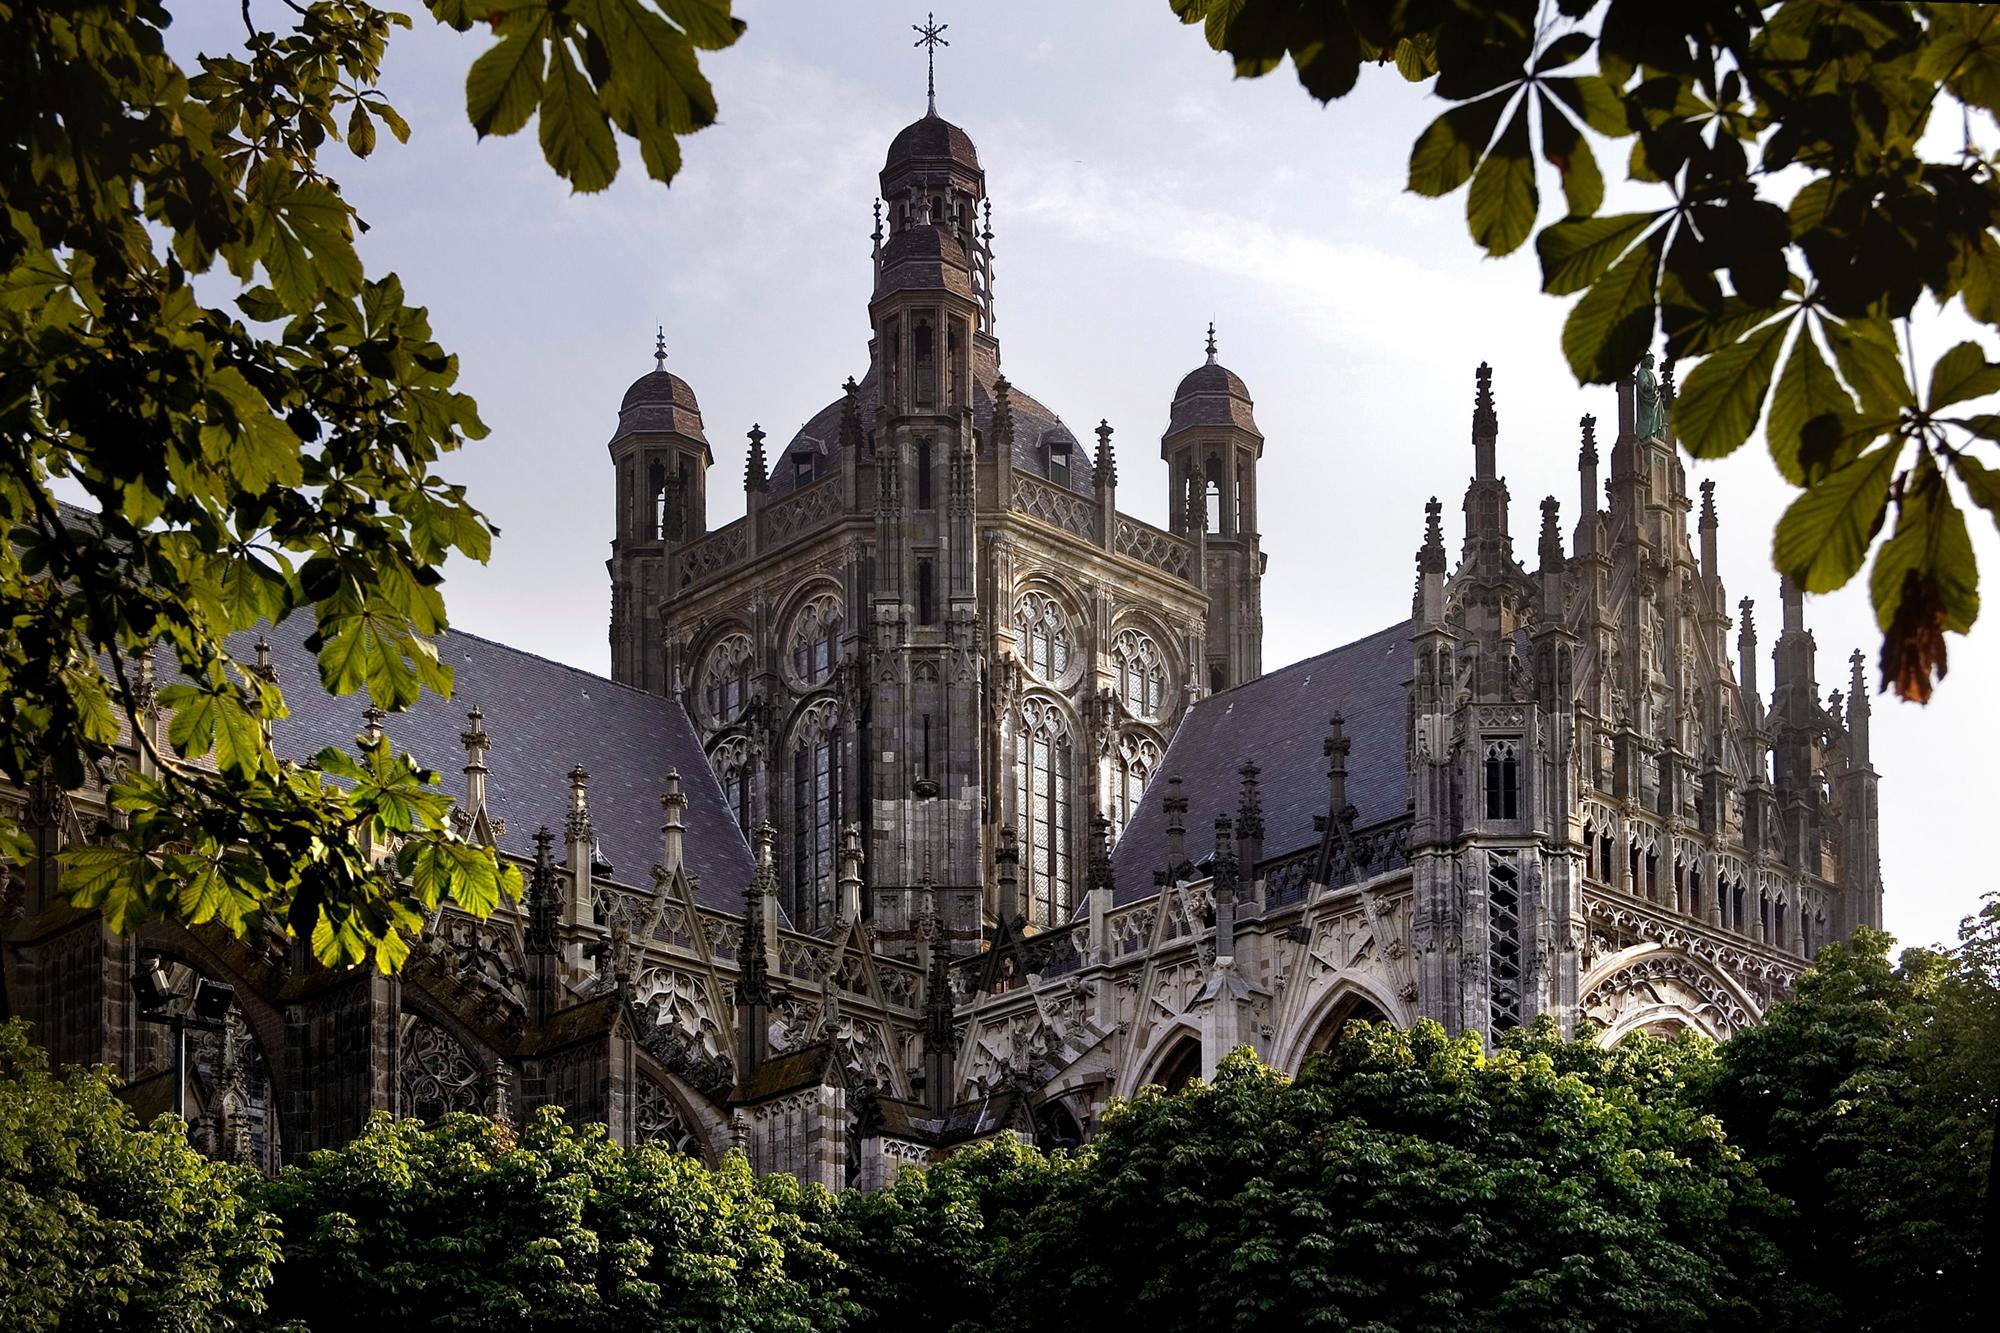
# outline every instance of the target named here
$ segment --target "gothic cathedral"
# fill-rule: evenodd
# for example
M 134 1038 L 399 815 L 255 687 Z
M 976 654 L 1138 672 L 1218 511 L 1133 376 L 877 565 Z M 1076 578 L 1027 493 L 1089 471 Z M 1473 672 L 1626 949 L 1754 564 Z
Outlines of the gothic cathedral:
M 102 789 L 0 792 L 38 834 L 41 859 L 0 882 L 4 1001 L 60 1059 L 111 1063 L 143 1112 L 164 1097 L 165 1043 L 134 1011 L 127 978 L 157 961 L 177 986 L 210 976 L 237 988 L 228 1024 L 195 1043 L 189 1116 L 212 1151 L 271 1167 L 355 1132 L 373 1110 L 522 1117 L 541 1104 L 706 1157 L 741 1148 L 756 1166 L 858 1188 L 998 1133 L 1065 1145 L 1088 1137 L 1109 1098 L 1207 1073 L 1237 1045 L 1291 1070 L 1357 1018 L 1436 1021 L 1489 1036 L 1545 1012 L 1610 1041 L 1638 1028 L 1729 1036 L 1782 996 L 1820 945 L 1881 921 L 1877 800 L 1859 655 L 1846 691 L 1820 696 L 1800 595 L 1786 587 L 1767 697 L 1750 601 L 1730 605 L 1718 573 L 1715 494 L 1690 495 L 1673 439 L 1671 375 L 1646 368 L 1617 390 L 1602 480 L 1596 418 L 1583 416 L 1576 522 L 1545 498 L 1532 553 L 1515 549 L 1491 372 L 1476 371 L 1460 547 L 1451 558 L 1438 501 L 1424 515 L 1409 619 L 1265 675 L 1257 487 L 1264 446 L 1245 381 L 1208 352 L 1172 392 L 1160 445 L 1172 521 L 1162 530 L 1121 512 L 1112 427 L 1101 421 L 1086 442 L 1002 372 L 987 184 L 969 135 L 933 111 L 894 137 L 879 179 L 867 367 L 775 455 L 749 430 L 742 518 L 710 526 L 711 447 L 694 390 L 659 360 L 626 391 L 609 447 L 615 475 L 609 681 L 455 630 L 438 641 L 475 713 L 430 696 L 393 718 L 317 693 L 302 624 L 270 626 L 262 660 L 285 681 L 293 712 L 273 733 L 281 754 L 303 757 L 352 729 L 382 727 L 431 768 L 462 771 L 460 830 L 524 867 L 527 895 L 483 921 L 446 911 L 399 976 L 322 969 L 274 929 L 247 939 L 156 924 L 119 936 L 59 894 L 52 857 L 105 817 Z

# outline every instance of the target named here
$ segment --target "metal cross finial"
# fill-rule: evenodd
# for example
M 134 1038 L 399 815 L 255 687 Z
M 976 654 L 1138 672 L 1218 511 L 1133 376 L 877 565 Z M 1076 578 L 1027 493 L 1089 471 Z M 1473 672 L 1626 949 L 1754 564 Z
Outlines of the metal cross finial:
M 664 370 L 664 362 L 667 356 L 664 340 L 664 329 L 663 325 L 657 329 L 655 354 L 656 360 L 656 369 Z
M 934 69 L 935 49 L 939 46 L 947 46 L 951 43 L 940 35 L 948 29 L 949 24 L 938 24 L 933 13 L 927 13 L 926 25 L 912 25 L 912 30 L 920 34 L 913 46 L 923 46 L 927 48 L 927 81 L 928 111 L 930 115 L 936 115 Z

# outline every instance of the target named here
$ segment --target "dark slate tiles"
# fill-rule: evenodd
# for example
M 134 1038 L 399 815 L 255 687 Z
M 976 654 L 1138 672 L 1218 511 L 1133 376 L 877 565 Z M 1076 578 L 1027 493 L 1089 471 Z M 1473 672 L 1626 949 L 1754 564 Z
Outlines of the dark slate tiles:
M 1212 853 L 1214 817 L 1237 812 L 1241 784 L 1239 770 L 1246 757 L 1260 765 L 1267 859 L 1317 843 L 1314 818 L 1327 812 L 1328 788 L 1323 744 L 1331 714 L 1341 712 L 1350 745 L 1347 794 L 1362 826 L 1400 815 L 1406 809 L 1406 690 L 1411 660 L 1408 622 L 1404 622 L 1203 700 L 1187 715 L 1112 856 L 1119 904 L 1137 900 L 1153 893 L 1153 872 L 1164 864 L 1166 819 L 1162 807 L 1171 777 L 1180 776 L 1188 802 L 1186 855 L 1197 863 Z
M 410 712 L 391 715 L 384 724 L 393 744 L 442 774 L 444 791 L 462 797 L 466 711 L 477 705 L 491 741 L 487 781 L 489 814 L 507 821 L 502 847 L 525 857 L 532 855 L 534 830 L 546 823 L 561 839 L 568 803 L 568 772 L 580 763 L 590 775 L 590 807 L 601 858 L 610 862 L 619 883 L 645 885 L 660 853 L 661 795 L 667 770 L 678 770 L 687 796 L 685 860 L 700 882 L 700 901 L 718 909 L 737 911 L 753 870 L 752 855 L 730 814 L 689 719 L 680 704 L 462 631 L 450 630 L 436 640 L 440 656 L 455 672 L 455 697 L 448 701 L 426 693 Z M 291 715 L 274 725 L 274 745 L 281 757 L 304 758 L 327 744 L 346 745 L 362 727 L 366 698 L 329 696 L 319 685 L 315 661 L 302 642 L 311 629 L 310 615 L 295 615 L 266 632 Z M 244 661 L 252 655 L 246 644 L 237 646 Z

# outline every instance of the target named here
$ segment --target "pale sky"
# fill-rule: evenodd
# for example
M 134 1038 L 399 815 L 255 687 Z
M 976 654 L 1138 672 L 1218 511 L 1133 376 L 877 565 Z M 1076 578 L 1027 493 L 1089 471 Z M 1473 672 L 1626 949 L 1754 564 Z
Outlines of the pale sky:
M 1576 521 L 1578 416 L 1616 417 L 1612 390 L 1577 387 L 1558 349 L 1567 301 L 1542 296 L 1531 246 L 1503 262 L 1482 259 L 1465 232 L 1463 194 L 1433 202 L 1402 191 L 1408 147 L 1443 104 L 1387 71 L 1368 71 L 1357 94 L 1322 110 L 1285 71 L 1244 82 L 1159 0 L 1012 0 L 938 11 L 952 46 L 938 54 L 939 111 L 974 137 L 993 201 L 998 329 L 1007 375 L 1086 437 L 1101 416 L 1117 429 L 1122 507 L 1160 523 L 1166 482 L 1157 447 L 1174 384 L 1200 360 L 1204 325 L 1216 321 L 1222 361 L 1247 380 L 1267 442 L 1261 473 L 1267 670 L 1325 650 L 1407 617 L 1427 496 L 1444 500 L 1449 548 L 1456 551 L 1476 363 L 1491 361 L 1517 548 L 1531 562 L 1541 496 L 1560 498 L 1566 534 Z M 489 566 L 452 565 L 445 590 L 455 626 L 594 671 L 606 671 L 613 487 L 605 449 L 625 386 L 651 367 L 654 326 L 665 325 L 671 368 L 695 388 L 717 459 L 709 490 L 711 526 L 740 515 L 744 433 L 757 421 L 779 445 L 866 366 L 871 203 L 887 142 L 924 109 L 923 53 L 911 49 L 919 8 L 811 0 L 738 0 L 750 29 L 734 49 L 702 56 L 720 101 L 720 124 L 683 142 L 684 172 L 670 189 L 646 179 L 628 142 L 618 184 L 599 196 L 573 196 L 543 163 L 533 131 L 480 144 L 464 118 L 463 75 L 486 39 L 450 33 L 412 4 L 415 30 L 394 34 L 382 86 L 415 129 L 407 147 L 386 137 L 366 163 L 331 147 L 324 160 L 370 226 L 360 250 L 371 276 L 395 270 L 461 366 L 493 434 L 446 465 L 503 531 Z M 1952 673 L 1926 710 L 1876 696 L 1873 746 L 1880 787 L 1887 926 L 1909 944 L 1947 940 L 1995 879 L 1974 855 L 1999 732 L 1992 692 L 2000 683 L 2000 611 L 1952 644 Z M 1769 533 L 1792 494 L 1756 440 L 1721 465 L 1690 465 L 1690 484 L 1717 479 L 1723 575 L 1731 599 L 1755 597 L 1766 690 L 1779 613 Z M 1822 692 L 1847 686 L 1849 652 L 1880 643 L 1863 581 L 1807 604 Z M 172 44 L 182 56 L 241 44 L 237 5 L 182 5 Z M 1972 528 L 1993 588 L 2000 588 L 2000 543 L 1975 511 Z M 252 11 L 274 26 L 291 17 L 275 0 L 255 0 Z

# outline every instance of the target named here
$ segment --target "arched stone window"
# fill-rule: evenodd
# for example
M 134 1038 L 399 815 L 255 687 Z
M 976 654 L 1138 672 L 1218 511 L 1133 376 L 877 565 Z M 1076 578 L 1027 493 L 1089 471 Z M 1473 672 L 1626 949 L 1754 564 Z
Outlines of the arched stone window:
M 1016 617 L 1023 663 L 1031 675 L 1044 683 L 1055 684 L 1061 682 L 1069 673 L 1073 653 L 1073 638 L 1068 618 L 1056 600 L 1043 592 L 1031 590 L 1023 594 L 1017 606 Z
M 1127 628 L 1115 635 L 1112 652 L 1117 695 L 1123 707 L 1132 716 L 1151 721 L 1159 719 L 1164 706 L 1167 676 L 1163 652 L 1151 636 L 1137 629 Z
M 1017 824 L 1026 853 L 1026 907 L 1030 923 L 1046 926 L 1067 920 L 1072 904 L 1071 822 L 1072 740 L 1067 723 L 1057 706 L 1038 699 L 1023 703 L 1016 745 Z
M 1156 770 L 1160 759 L 1160 749 L 1152 740 L 1142 737 L 1126 737 L 1120 741 L 1117 752 L 1113 759 L 1108 801 L 1112 835 L 1115 839 L 1137 811 L 1145 786 Z
M 806 708 L 795 729 L 791 758 L 793 807 L 793 852 L 790 913 L 795 927 L 811 933 L 829 927 L 833 922 L 836 885 L 835 853 L 840 809 L 839 786 L 840 771 L 838 717 L 832 700 L 823 699 Z
M 710 757 L 711 766 L 723 791 L 727 805 L 739 829 L 748 835 L 753 809 L 752 787 L 754 776 L 754 766 L 749 746 L 745 739 L 739 736 L 727 739 L 718 745 Z
M 712 726 L 726 726 L 739 718 L 747 704 L 754 648 L 747 634 L 732 633 L 718 640 L 707 652 L 701 668 L 701 700 Z
M 813 597 L 794 615 L 789 640 L 787 663 L 794 685 L 806 690 L 820 685 L 830 676 L 836 658 L 837 646 L 843 623 L 843 609 L 840 597 L 830 592 Z
M 1484 781 L 1486 818 L 1490 820 L 1512 820 L 1520 818 L 1519 767 L 1516 749 L 1512 742 L 1493 742 L 1486 747 Z

